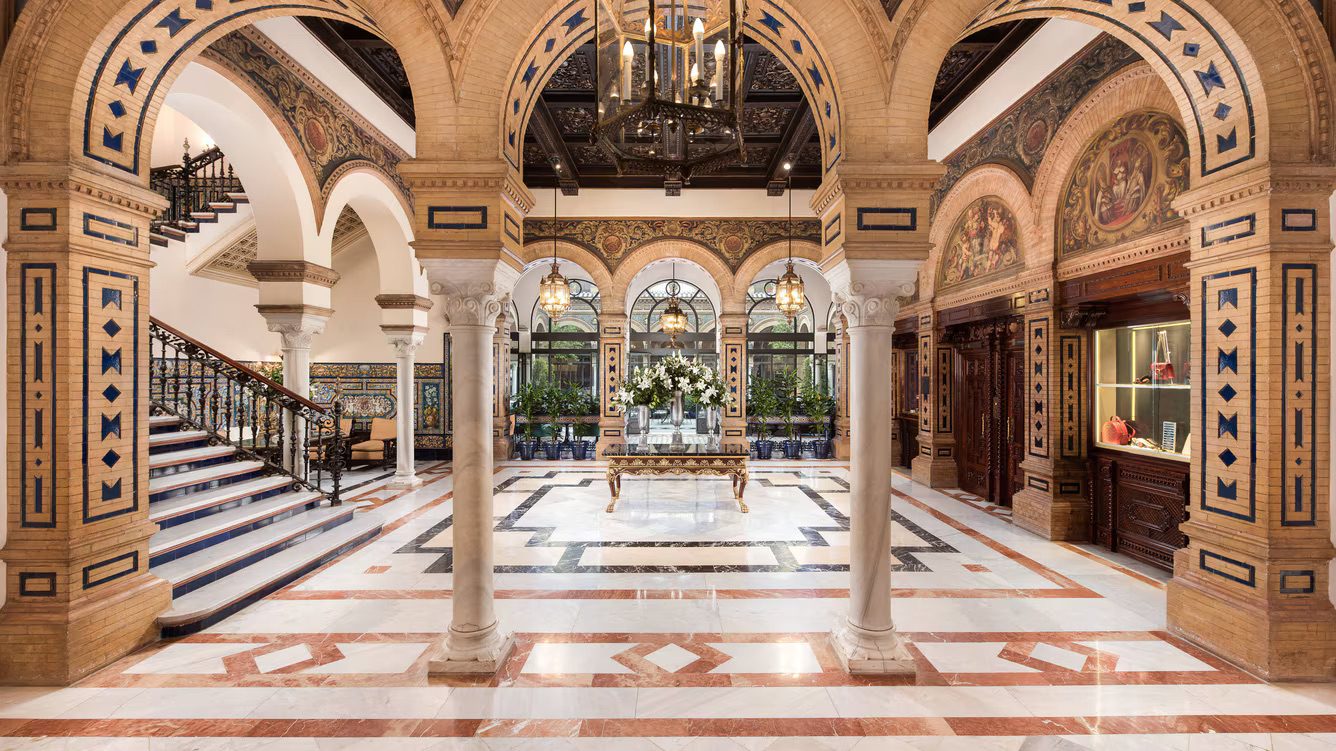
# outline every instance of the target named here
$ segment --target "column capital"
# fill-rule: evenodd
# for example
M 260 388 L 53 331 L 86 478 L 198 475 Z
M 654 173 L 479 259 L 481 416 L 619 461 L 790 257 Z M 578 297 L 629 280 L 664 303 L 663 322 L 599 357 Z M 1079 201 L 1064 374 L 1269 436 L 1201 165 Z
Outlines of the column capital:
M 476 259 L 444 261 L 440 259 L 423 259 L 422 263 L 432 284 L 432 291 L 444 296 L 444 314 L 451 325 L 496 326 L 497 319 L 501 314 L 520 275 L 514 267 L 503 261 Z
M 398 326 L 382 325 L 381 329 L 386 335 L 387 341 L 396 351 L 397 357 L 411 357 L 425 340 L 427 331 L 424 327 L 408 326 Z
M 873 326 L 893 327 L 900 308 L 914 292 L 919 263 L 915 261 L 895 260 L 845 259 L 826 272 L 837 303 L 850 328 Z
M 257 305 L 256 309 L 265 320 L 270 331 L 281 335 L 284 349 L 310 349 L 314 336 L 323 333 L 329 318 L 333 313 L 332 309 L 306 305 Z

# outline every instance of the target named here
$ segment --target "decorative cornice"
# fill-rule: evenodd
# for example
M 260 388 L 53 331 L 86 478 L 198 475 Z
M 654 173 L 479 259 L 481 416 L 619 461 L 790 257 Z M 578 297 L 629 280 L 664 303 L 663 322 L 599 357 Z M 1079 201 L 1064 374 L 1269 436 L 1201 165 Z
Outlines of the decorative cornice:
M 430 311 L 435 303 L 430 299 L 413 294 L 382 294 L 375 297 L 380 308 L 384 310 L 407 309 L 425 311 Z
M 1107 269 L 1125 266 L 1158 257 L 1174 255 L 1190 250 L 1191 244 L 1190 230 L 1185 222 L 1177 222 L 1167 230 L 1117 246 L 1094 253 L 1089 257 L 1081 256 L 1071 259 L 1060 260 L 1056 267 L 1056 276 L 1059 282 L 1091 275 Z
M 258 282 L 308 283 L 324 287 L 331 288 L 340 280 L 340 275 L 332 269 L 307 261 L 256 261 L 249 263 L 247 269 Z
M 166 198 L 157 193 L 133 184 L 67 165 L 28 162 L 4 168 L 0 173 L 0 188 L 11 196 L 35 193 L 71 193 L 149 217 L 158 216 L 167 206 Z

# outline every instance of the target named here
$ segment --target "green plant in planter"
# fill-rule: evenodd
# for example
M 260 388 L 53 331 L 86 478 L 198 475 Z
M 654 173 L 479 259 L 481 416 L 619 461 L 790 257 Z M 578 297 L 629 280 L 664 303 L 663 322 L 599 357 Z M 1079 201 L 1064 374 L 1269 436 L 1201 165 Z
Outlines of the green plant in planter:
M 529 382 L 520 386 L 512 400 L 512 412 L 525 418 L 523 429 L 525 441 L 534 441 L 535 423 L 536 418 L 541 412 L 543 408 L 545 383 Z
M 776 410 L 784 422 L 786 435 L 789 440 L 795 440 L 797 436 L 794 420 L 800 409 L 798 386 L 798 378 L 795 371 L 786 369 L 777 373 L 774 377 L 773 384 L 776 401 Z
M 561 443 L 562 429 L 561 419 L 569 413 L 566 388 L 556 381 L 550 381 L 543 386 L 543 411 L 548 420 L 551 439 L 553 443 Z
M 811 421 L 815 429 L 819 429 L 820 433 L 823 437 L 829 435 L 829 423 L 831 416 L 835 409 L 835 399 L 819 386 L 815 382 L 810 373 L 804 375 L 800 390 L 801 410 Z
M 758 440 L 763 441 L 768 438 L 768 421 L 778 410 L 778 401 L 774 383 L 770 378 L 754 376 L 749 379 L 747 410 L 750 414 L 758 420 Z

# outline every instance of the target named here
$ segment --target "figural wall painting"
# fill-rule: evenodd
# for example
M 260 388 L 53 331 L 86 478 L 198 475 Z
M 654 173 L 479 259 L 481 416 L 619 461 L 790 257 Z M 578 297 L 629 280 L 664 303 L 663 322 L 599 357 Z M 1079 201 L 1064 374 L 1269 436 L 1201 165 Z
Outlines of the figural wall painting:
M 1179 219 L 1171 207 L 1173 200 L 1188 187 L 1189 148 L 1182 130 L 1170 116 L 1155 112 L 1140 112 L 1123 117 L 1097 136 L 1086 148 L 1076 163 L 1064 192 L 1058 220 L 1059 253 L 1066 256 L 1114 246 L 1153 232 Z
M 1015 217 L 999 197 L 989 196 L 977 200 L 963 211 L 945 245 L 938 286 L 944 288 L 989 276 L 1019 265 L 1022 261 L 1019 234 Z

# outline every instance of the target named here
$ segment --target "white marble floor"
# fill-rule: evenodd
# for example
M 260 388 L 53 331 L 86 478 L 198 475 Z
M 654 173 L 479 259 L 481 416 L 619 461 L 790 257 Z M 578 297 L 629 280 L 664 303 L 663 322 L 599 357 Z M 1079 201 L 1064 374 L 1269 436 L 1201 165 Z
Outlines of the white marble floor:
M 1336 751 L 1336 688 L 1325 685 L 1267 685 L 1165 632 L 1163 575 L 1085 547 L 1048 543 L 1013 527 L 1004 514 L 896 478 L 892 531 L 896 620 L 916 653 L 918 681 L 861 679 L 842 674 L 824 636 L 844 613 L 848 573 L 847 467 L 840 464 L 775 462 L 757 463 L 747 495 L 752 513 L 740 514 L 726 482 L 708 479 L 626 479 L 617 512 L 605 514 L 609 491 L 598 464 L 533 462 L 499 467 L 495 502 L 498 614 L 519 645 L 498 676 L 443 680 L 426 676 L 427 654 L 449 624 L 452 580 L 451 477 L 446 464 L 422 465 L 423 487 L 404 493 L 375 479 L 352 494 L 386 525 L 382 536 L 201 634 L 154 645 L 66 689 L 0 689 L 0 749 L 543 749 L 665 751 L 952 749 L 1318 749 Z

